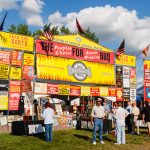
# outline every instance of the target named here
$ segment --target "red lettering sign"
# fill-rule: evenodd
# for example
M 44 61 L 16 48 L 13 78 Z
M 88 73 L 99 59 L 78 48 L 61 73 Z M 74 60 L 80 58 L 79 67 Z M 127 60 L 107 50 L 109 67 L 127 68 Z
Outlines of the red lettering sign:
M 80 91 L 81 87 L 79 86 L 74 86 L 70 85 L 70 96 L 80 96 Z
M 93 96 L 100 96 L 100 92 L 99 87 L 90 87 L 90 95 Z
M 47 86 L 47 94 L 58 94 L 59 91 L 58 84 L 52 84 L 48 83 Z

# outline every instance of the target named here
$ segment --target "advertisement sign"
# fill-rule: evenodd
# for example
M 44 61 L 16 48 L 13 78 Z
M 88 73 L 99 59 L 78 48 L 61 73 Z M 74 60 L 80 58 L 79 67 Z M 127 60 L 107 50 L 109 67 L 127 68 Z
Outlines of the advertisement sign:
M 25 36 L 17 34 L 10 33 L 4 32 L 0 32 L 1 37 L 2 35 L 2 40 L 0 40 L 0 43 L 1 47 L 9 48 L 14 49 L 22 50 L 31 51 L 31 52 L 33 51 L 33 47 L 34 39 L 33 37 Z
M 24 53 L 24 65 L 27 66 L 34 66 L 34 56 L 35 55 L 31 54 Z
M 149 81 L 145 81 L 144 86 L 144 100 L 150 102 L 150 81 L 148 82 Z
M 0 79 L 8 79 L 9 73 L 9 66 L 8 65 L 4 65 L 0 64 Z
M 108 96 L 108 87 L 100 87 L 100 96 Z
M 21 92 L 28 92 L 32 91 L 31 81 L 29 80 L 22 80 L 21 83 Z
M 79 86 L 74 86 L 70 85 L 70 96 L 80 96 L 81 87 Z
M 59 95 L 69 95 L 70 93 L 70 85 L 61 85 L 60 83 L 59 88 Z
M 43 83 L 35 82 L 35 94 L 47 94 L 47 83 Z
M 124 78 L 123 79 L 123 87 L 125 88 L 129 88 L 130 86 L 130 82 L 129 81 L 131 80 Z
M 130 76 L 130 72 L 129 67 L 123 66 L 123 78 L 129 78 Z
M 120 54 L 119 58 L 116 59 L 116 64 L 118 65 L 131 66 L 135 67 L 136 65 L 136 57 L 135 56 L 123 55 L 125 54 L 121 55 Z
M 81 96 L 90 96 L 90 87 L 86 86 L 81 86 Z
M 130 68 L 130 88 L 136 88 L 136 68 Z
M 150 61 L 148 60 L 144 60 L 144 80 L 150 81 Z
M 130 100 L 132 101 L 136 101 L 136 89 L 130 89 Z
M 13 79 L 20 80 L 21 78 L 21 68 L 15 67 L 11 67 L 10 70 L 10 77 L 8 78 Z
M 0 91 L 8 91 L 8 82 L 9 84 L 8 80 L 0 80 Z
M 0 91 L 0 110 L 8 110 L 8 92 L 6 90 L 5 92 L 3 91 L 4 92 Z
M 108 88 L 109 94 L 109 96 L 116 97 L 116 88 L 114 87 L 110 87 Z
M 116 88 L 116 101 L 122 101 L 123 99 L 123 89 L 121 88 Z
M 90 95 L 93 96 L 100 96 L 100 88 L 98 87 L 90 87 Z
M 130 78 L 130 88 L 136 88 L 136 78 Z
M 122 66 L 116 66 L 116 86 L 118 87 L 122 87 L 123 85 L 123 77 L 122 76 L 123 70 Z
M 9 66 L 10 62 L 10 51 L 8 51 L 0 50 L 0 64 L 8 64 Z
M 115 84 L 114 79 L 114 65 L 107 64 L 103 64 L 90 62 L 82 61 L 78 61 L 71 59 L 62 58 L 58 57 L 49 56 L 37 54 L 37 78 L 45 79 L 58 80 L 74 82 L 90 83 L 97 84 L 113 85 Z
M 21 82 L 19 81 L 10 81 L 9 97 L 9 110 L 18 110 L 19 106 L 20 96 L 20 91 L 21 93 L 20 86 Z
M 114 53 L 112 52 L 107 52 L 95 50 L 83 48 L 79 48 L 71 45 L 65 44 L 55 42 L 51 42 L 42 40 L 37 39 L 39 40 L 36 40 L 36 52 L 38 53 L 55 56 L 61 57 L 72 58 L 72 59 L 85 60 L 95 62 L 105 63 L 114 64 Z
M 123 97 L 124 101 L 129 101 L 130 99 L 130 89 L 128 88 L 124 88 L 123 91 Z
M 47 86 L 47 94 L 58 94 L 59 90 L 59 88 L 58 84 L 54 84 L 48 83 Z
M 34 75 L 34 66 L 23 66 L 23 74 L 22 72 L 23 76 L 22 78 L 25 79 L 33 79 Z
M 23 53 L 22 51 L 17 51 L 13 50 L 12 53 L 11 61 L 11 65 L 21 66 L 22 65 L 22 61 Z

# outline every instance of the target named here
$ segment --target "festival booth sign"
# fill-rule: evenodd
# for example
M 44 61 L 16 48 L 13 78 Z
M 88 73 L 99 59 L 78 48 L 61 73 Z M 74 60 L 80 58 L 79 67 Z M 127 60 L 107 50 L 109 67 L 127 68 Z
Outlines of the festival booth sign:
M 123 91 L 123 100 L 125 101 L 129 101 L 130 99 L 130 89 L 128 88 L 124 88 Z
M 13 50 L 12 53 L 11 61 L 11 65 L 20 66 L 22 66 L 22 63 L 23 53 L 24 52 L 20 51 Z
M 121 88 L 116 88 L 116 100 L 118 101 L 122 101 L 123 99 L 123 89 Z
M 47 94 L 47 83 L 45 83 L 35 82 L 34 89 L 35 87 L 34 93 L 37 94 Z
M 110 87 L 108 88 L 109 96 L 113 97 L 116 97 L 116 88 L 114 87 Z
M 9 93 L 9 110 L 12 110 L 10 111 L 16 110 L 16 112 L 19 108 L 20 95 L 21 89 L 20 88 L 21 82 L 19 81 L 10 81 L 9 88 L 10 86 Z
M 2 47 L 14 49 L 20 50 L 24 50 L 28 51 L 33 52 L 34 47 L 33 42 L 34 44 L 34 38 L 32 37 L 20 35 L 11 33 L 4 32 L 0 32 L 0 34 L 2 38 L 0 41 L 1 48 Z
M 10 53 L 11 55 L 10 51 L 8 51 L 0 50 L 0 64 L 4 64 L 9 65 L 10 63 Z
M 0 91 L 0 110 L 8 110 L 8 91 Z
M 125 78 L 123 78 L 123 87 L 125 88 L 129 88 L 130 86 L 130 80 Z
M 130 68 L 130 88 L 136 88 L 136 68 Z
M 130 89 L 130 101 L 136 101 L 136 89 Z
M 8 91 L 8 87 L 9 81 L 7 80 L 0 80 L 0 91 Z
M 108 87 L 100 87 L 100 96 L 108 96 L 109 95 L 108 91 Z
M 116 86 L 118 87 L 122 87 L 123 85 L 123 78 L 122 74 L 123 70 L 122 66 L 116 66 Z
M 130 75 L 130 68 L 125 66 L 123 66 L 123 78 L 125 78 L 129 79 Z
M 23 70 L 22 75 L 23 77 L 21 78 L 28 80 L 29 80 L 33 79 L 34 75 L 34 66 L 23 66 Z
M 34 55 L 32 54 L 24 53 L 24 64 L 22 65 L 27 66 L 34 66 Z
M 121 55 L 116 59 L 116 65 L 122 65 L 127 66 L 131 66 L 135 67 L 136 65 L 136 57 L 135 56 L 123 55 L 125 54 Z
M 90 96 L 90 87 L 88 86 L 81 86 L 81 96 Z
M 17 80 L 21 80 L 21 70 L 23 69 L 16 67 L 11 67 L 10 70 L 10 74 L 9 78 L 12 79 Z
M 9 66 L 8 65 L 0 64 L 0 79 L 8 79 L 9 73 Z
M 144 80 L 146 81 L 150 81 L 150 61 L 148 60 L 144 60 Z
M 59 43 L 55 42 L 51 42 L 43 40 L 38 40 L 40 39 L 36 40 L 36 52 L 39 53 L 49 55 L 60 57 L 70 58 L 79 60 L 83 60 L 95 62 L 104 63 L 114 64 L 114 53 L 112 52 L 107 52 L 101 51 L 90 49 L 85 48 L 81 48 L 74 46 L 66 44 Z
M 70 96 L 80 96 L 81 87 L 79 86 L 70 85 Z
M 150 102 L 150 81 L 145 81 L 144 86 L 144 100 Z
M 59 85 L 58 84 L 54 84 L 48 83 L 47 86 L 47 94 L 54 94 L 58 95 L 59 91 Z
M 100 88 L 98 87 L 90 87 L 90 95 L 93 96 L 100 96 Z
M 62 58 L 37 54 L 37 78 L 45 79 L 58 80 L 74 82 L 90 83 L 97 84 L 113 85 L 115 84 L 114 75 L 114 65 L 107 64 L 103 64 L 90 62 L 73 60 L 73 59 Z
M 70 93 L 70 85 L 67 85 L 59 84 L 59 95 L 69 95 Z
M 21 83 L 21 92 L 32 92 L 31 80 L 22 80 Z

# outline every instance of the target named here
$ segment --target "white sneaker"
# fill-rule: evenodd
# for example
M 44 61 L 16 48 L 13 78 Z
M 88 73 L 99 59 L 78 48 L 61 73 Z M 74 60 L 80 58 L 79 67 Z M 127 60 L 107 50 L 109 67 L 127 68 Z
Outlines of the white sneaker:
M 99 143 L 104 144 L 106 144 L 102 141 Z
M 96 142 L 94 140 L 93 145 L 96 145 Z

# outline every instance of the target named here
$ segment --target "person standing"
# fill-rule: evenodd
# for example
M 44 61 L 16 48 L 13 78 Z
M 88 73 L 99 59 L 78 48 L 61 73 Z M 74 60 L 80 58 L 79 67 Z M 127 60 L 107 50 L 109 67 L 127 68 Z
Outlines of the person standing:
M 96 145 L 96 133 L 98 128 L 99 130 L 99 139 L 101 144 L 104 144 L 103 139 L 103 135 L 102 137 L 103 131 L 103 119 L 105 115 L 105 111 L 103 106 L 101 105 L 102 101 L 101 97 L 100 99 L 99 97 L 96 102 L 96 103 L 95 107 L 94 105 L 92 109 L 91 118 L 92 124 L 94 124 L 93 131 L 93 144 Z
M 133 109 L 132 110 L 131 116 L 132 130 L 132 134 L 135 134 L 135 126 L 137 129 L 137 134 L 141 134 L 139 132 L 138 117 L 140 113 L 140 110 L 139 109 L 136 105 L 136 101 L 133 101 L 132 104 Z
M 50 109 L 50 104 L 48 101 L 45 105 L 45 108 L 43 112 L 42 117 L 44 118 L 45 132 L 45 137 L 47 142 L 52 142 L 52 131 L 53 123 L 54 111 L 51 107 Z
M 148 127 L 148 136 L 150 136 L 150 106 L 148 102 L 146 100 L 145 102 L 145 107 L 143 109 L 142 113 L 143 115 L 142 116 L 143 122 L 146 122 Z
M 131 133 L 132 131 L 131 117 L 131 115 L 133 107 L 131 106 L 131 102 L 128 102 L 127 106 L 128 105 L 126 108 L 126 109 L 129 113 L 129 114 L 126 118 L 126 122 L 128 129 L 128 133 Z
M 116 125 L 117 139 L 117 143 L 114 144 L 125 144 L 125 118 L 128 116 L 129 112 L 122 107 L 122 103 L 119 103 L 118 106 L 119 106 L 117 110 L 116 111 L 115 115 L 116 121 Z

